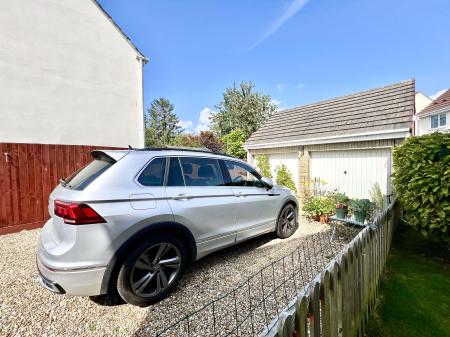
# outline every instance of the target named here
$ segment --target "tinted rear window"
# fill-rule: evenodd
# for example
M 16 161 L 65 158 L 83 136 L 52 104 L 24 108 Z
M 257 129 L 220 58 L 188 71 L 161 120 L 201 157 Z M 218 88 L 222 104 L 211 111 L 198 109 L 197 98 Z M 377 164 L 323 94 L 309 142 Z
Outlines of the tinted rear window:
M 63 185 L 67 188 L 75 190 L 82 190 L 85 188 L 103 173 L 114 164 L 115 161 L 104 158 L 100 159 L 96 159 L 86 166 L 75 173 L 70 177 L 66 179 Z
M 138 179 L 139 183 L 145 186 L 163 186 L 164 182 L 165 166 L 165 158 L 156 158 L 151 161 L 144 170 L 141 174 Z
M 181 166 L 186 186 L 224 186 L 224 183 L 218 161 L 215 159 L 208 158 L 190 157 L 180 157 Z

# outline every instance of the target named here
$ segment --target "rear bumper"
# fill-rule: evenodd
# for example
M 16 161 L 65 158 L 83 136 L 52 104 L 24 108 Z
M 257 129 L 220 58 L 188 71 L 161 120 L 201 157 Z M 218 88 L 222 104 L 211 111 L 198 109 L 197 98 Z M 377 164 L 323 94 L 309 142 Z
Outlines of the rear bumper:
M 40 260 L 38 255 L 37 263 L 39 274 L 39 281 L 43 287 L 52 292 L 62 294 L 82 296 L 93 296 L 101 294 L 102 282 L 106 267 L 97 267 L 81 269 L 73 269 L 57 270 L 43 264 Z
M 50 280 L 49 280 L 45 277 L 39 272 L 38 273 L 38 280 L 41 285 L 42 286 L 46 289 L 52 292 L 59 294 L 64 294 L 65 292 L 65 290 L 59 285 L 57 283 Z

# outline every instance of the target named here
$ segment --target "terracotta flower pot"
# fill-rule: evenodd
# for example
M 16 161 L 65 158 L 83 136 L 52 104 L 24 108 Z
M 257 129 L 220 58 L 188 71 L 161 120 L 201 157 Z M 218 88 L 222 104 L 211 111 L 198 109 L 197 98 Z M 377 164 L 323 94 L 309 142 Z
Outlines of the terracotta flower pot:
M 328 222 L 328 216 L 327 214 L 324 214 L 320 215 L 320 223 L 322 223 L 327 224 Z

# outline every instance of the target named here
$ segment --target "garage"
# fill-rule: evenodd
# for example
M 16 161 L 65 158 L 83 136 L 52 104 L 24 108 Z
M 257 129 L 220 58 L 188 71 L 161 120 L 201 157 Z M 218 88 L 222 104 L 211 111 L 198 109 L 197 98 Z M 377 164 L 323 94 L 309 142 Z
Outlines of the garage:
M 290 153 L 284 153 L 268 154 L 269 160 L 270 165 L 273 178 L 275 181 L 276 175 L 275 169 L 282 164 L 286 165 L 286 166 L 291 173 L 297 189 L 298 191 L 298 152 L 294 152 Z
M 284 163 L 292 173 L 297 189 L 297 195 L 301 203 L 310 196 L 311 181 L 320 180 L 327 182 L 323 189 L 330 190 L 337 189 L 353 198 L 370 198 L 370 191 L 377 182 L 384 194 L 391 194 L 391 152 L 411 135 L 415 105 L 415 80 L 408 80 L 402 82 L 330 99 L 275 112 L 244 144 L 250 163 L 258 155 L 268 155 L 273 173 L 277 165 Z
M 390 185 L 391 161 L 391 152 L 389 148 L 382 149 L 347 150 L 341 151 L 314 151 L 310 153 L 310 176 L 312 180 L 321 182 L 327 190 L 331 191 L 335 189 L 346 194 L 352 198 L 369 198 L 371 189 L 375 183 L 379 184 L 383 193 L 386 194 L 390 189 Z

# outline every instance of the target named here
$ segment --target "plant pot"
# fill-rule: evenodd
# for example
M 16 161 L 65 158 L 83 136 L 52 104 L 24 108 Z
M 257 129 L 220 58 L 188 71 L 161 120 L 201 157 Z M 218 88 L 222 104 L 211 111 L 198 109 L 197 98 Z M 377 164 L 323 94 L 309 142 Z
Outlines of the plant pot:
M 353 210 L 353 213 L 355 220 L 356 221 L 360 223 L 364 223 L 365 219 L 366 219 L 366 215 L 365 212 L 361 211 Z
M 319 219 L 320 223 L 322 223 L 327 224 L 328 222 L 328 215 L 326 214 L 322 214 Z
M 345 219 L 347 215 L 347 211 L 349 211 L 345 208 L 336 208 L 336 217 L 340 219 Z

